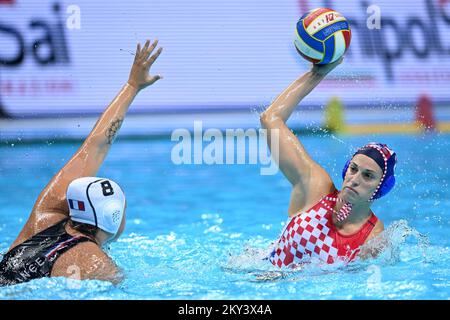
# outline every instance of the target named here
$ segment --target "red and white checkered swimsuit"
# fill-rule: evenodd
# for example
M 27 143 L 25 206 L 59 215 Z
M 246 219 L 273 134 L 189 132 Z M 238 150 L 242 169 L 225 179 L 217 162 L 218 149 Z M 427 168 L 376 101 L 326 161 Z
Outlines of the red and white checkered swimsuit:
M 347 236 L 340 234 L 332 222 L 333 208 L 337 202 L 329 198 L 337 198 L 338 191 L 335 192 L 323 197 L 318 203 L 308 210 L 297 215 L 289 219 L 285 228 L 269 259 L 276 266 L 281 267 L 303 262 L 305 254 L 313 258 L 318 258 L 322 261 L 328 263 L 334 263 L 340 258 L 348 262 L 354 259 L 359 251 L 358 249 L 365 241 L 379 219 L 373 213 L 370 218 L 357 233 Z

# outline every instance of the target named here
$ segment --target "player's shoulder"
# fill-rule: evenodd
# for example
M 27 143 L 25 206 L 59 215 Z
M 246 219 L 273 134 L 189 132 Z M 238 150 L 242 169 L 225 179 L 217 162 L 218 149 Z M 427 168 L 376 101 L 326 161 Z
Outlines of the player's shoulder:
M 120 282 L 121 272 L 114 262 L 103 250 L 96 242 L 86 241 L 87 242 L 80 243 L 63 254 L 56 262 L 52 271 L 52 276 L 62 276 L 81 279 L 96 279 L 109 281 L 115 283 Z
M 377 223 L 376 221 L 375 225 L 369 235 L 365 241 L 366 242 L 374 238 L 378 235 L 384 231 L 384 224 L 381 220 L 377 218 Z
M 39 233 L 53 226 L 63 220 L 67 218 L 67 215 L 57 212 L 42 212 L 38 214 L 33 212 L 24 226 L 18 236 L 12 244 L 11 249 L 24 242 Z
M 382 220 L 378 218 L 377 219 L 377 223 L 376 221 L 375 225 L 373 229 L 373 233 L 374 232 L 377 234 L 382 233 L 380 232 L 384 231 L 384 224 Z

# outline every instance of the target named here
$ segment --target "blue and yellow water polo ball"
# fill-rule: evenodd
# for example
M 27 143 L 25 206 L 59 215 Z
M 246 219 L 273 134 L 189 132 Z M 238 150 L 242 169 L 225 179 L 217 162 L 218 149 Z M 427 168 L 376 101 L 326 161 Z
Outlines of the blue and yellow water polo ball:
M 331 9 L 325 8 L 319 8 L 310 11 L 302 16 L 297 23 L 296 30 L 295 46 L 300 55 L 307 60 L 316 64 L 326 64 L 334 62 L 344 55 L 350 45 L 351 39 L 351 32 L 349 24 L 346 18 L 339 13 Z

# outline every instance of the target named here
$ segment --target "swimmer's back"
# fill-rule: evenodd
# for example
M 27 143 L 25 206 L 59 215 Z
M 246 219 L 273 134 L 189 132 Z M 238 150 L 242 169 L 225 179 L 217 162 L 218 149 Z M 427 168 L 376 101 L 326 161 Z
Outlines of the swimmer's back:
M 115 283 L 121 280 L 120 278 L 112 279 L 102 276 L 106 270 L 114 274 L 118 273 L 114 264 L 111 260 L 99 247 L 92 239 L 81 235 L 71 235 L 64 229 L 69 219 L 64 219 L 42 231 L 16 246 L 3 256 L 0 266 L 0 286 L 11 285 L 17 284 L 44 277 L 69 276 L 75 279 L 94 279 L 107 280 Z
M 54 225 L 36 234 L 27 240 L 16 246 L 6 253 L 0 263 L 0 285 L 7 285 L 16 284 L 29 281 L 34 279 L 51 276 L 52 270 L 55 263 L 60 256 L 70 249 L 81 243 L 92 240 L 86 237 L 80 236 L 72 236 L 66 232 L 65 227 L 68 219 L 64 219 Z

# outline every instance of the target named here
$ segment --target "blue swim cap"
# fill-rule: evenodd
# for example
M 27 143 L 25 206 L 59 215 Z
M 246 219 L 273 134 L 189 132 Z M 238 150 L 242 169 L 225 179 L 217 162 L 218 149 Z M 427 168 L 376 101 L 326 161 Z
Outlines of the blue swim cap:
M 380 167 L 383 172 L 383 174 L 379 184 L 377 188 L 369 201 L 373 201 L 374 200 L 380 198 L 385 195 L 392 190 L 395 184 L 395 172 L 394 174 L 395 166 L 397 161 L 396 157 L 396 153 L 385 144 L 371 142 L 360 148 L 353 154 L 352 158 L 358 154 L 363 154 L 369 157 L 375 161 Z M 342 177 L 344 180 L 348 168 L 351 161 L 351 159 L 347 161 L 342 172 Z

